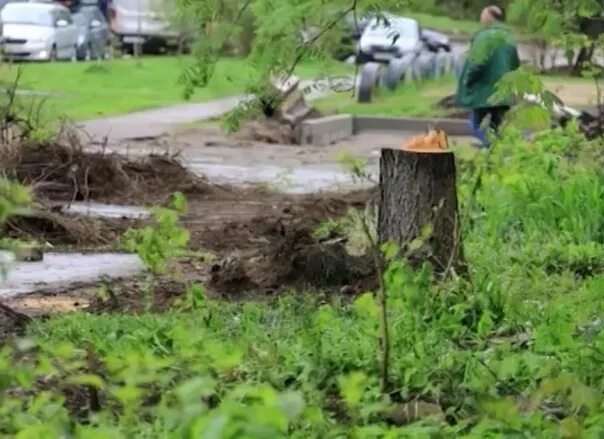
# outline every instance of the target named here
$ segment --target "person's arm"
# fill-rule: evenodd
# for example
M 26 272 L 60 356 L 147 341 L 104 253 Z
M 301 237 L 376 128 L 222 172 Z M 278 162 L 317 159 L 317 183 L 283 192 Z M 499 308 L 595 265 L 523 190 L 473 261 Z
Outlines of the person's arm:
M 466 85 L 470 86 L 479 81 L 485 66 L 488 61 L 489 55 L 486 51 L 485 39 L 483 33 L 478 33 L 472 43 L 468 55 L 466 70 Z

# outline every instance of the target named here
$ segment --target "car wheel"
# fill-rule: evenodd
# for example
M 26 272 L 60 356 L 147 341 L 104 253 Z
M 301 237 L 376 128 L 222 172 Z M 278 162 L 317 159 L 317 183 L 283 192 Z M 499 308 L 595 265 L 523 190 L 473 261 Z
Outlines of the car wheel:
M 386 86 L 389 90 L 394 91 L 402 81 L 408 67 L 407 61 L 403 59 L 396 58 L 391 60 L 389 64 L 384 68 L 381 80 L 384 86 Z
M 49 56 L 49 61 L 54 62 L 56 62 L 58 58 L 58 54 L 56 46 L 53 45 L 53 46 L 51 49 Z
M 379 83 L 383 66 L 379 63 L 370 62 L 370 63 L 365 64 L 361 70 L 361 75 L 357 91 L 357 102 L 362 103 L 367 103 L 371 102 L 376 93 Z
M 77 60 L 80 61 L 88 61 L 92 59 L 92 48 L 90 44 L 86 44 L 88 45 L 78 47 L 77 50 Z

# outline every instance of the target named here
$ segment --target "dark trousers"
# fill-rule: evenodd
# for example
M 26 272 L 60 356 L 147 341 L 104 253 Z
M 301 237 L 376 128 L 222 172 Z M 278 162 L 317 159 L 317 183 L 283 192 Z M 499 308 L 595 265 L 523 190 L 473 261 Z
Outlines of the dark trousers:
M 496 133 L 504 119 L 505 114 L 509 111 L 510 107 L 508 106 L 498 106 L 494 107 L 489 107 L 473 109 L 470 116 L 470 123 L 473 135 L 480 140 L 482 147 L 489 147 L 490 143 L 487 137 L 487 134 L 482 125 L 485 119 L 489 116 L 489 128 Z

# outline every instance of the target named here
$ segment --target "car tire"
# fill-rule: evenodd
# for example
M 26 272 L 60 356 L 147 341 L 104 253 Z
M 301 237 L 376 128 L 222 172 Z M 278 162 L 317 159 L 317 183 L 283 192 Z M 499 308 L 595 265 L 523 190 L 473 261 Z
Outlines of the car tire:
M 49 61 L 52 62 L 56 62 L 58 59 L 58 53 L 57 49 L 55 45 L 53 45 L 50 51 L 49 57 Z
M 380 63 L 370 62 L 371 63 L 364 64 L 361 71 L 361 75 L 357 91 L 357 101 L 360 103 L 367 103 L 371 102 L 378 88 L 382 66 Z
M 385 87 L 392 91 L 396 90 L 399 84 L 404 78 L 408 66 L 407 61 L 403 59 L 396 58 L 391 60 L 389 64 L 383 69 L 382 82 Z
M 373 57 L 369 54 L 362 52 L 358 52 L 356 55 L 356 64 L 359 65 L 363 65 L 369 63 L 373 61 Z
M 90 44 L 87 44 L 87 45 L 79 47 L 76 50 L 77 56 L 76 54 L 77 61 L 88 61 L 92 59 L 92 48 Z

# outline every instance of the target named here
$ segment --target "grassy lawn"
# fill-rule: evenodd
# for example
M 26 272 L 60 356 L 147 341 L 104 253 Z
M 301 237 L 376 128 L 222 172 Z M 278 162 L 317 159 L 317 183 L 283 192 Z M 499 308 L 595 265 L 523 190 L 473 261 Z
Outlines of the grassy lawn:
M 177 81 L 182 72 L 190 63 L 191 59 L 187 57 L 151 57 L 140 60 L 128 59 L 118 59 L 100 63 L 50 63 L 11 65 L 7 64 L 0 67 L 0 81 L 12 83 L 19 69 L 23 69 L 19 88 L 31 90 L 54 93 L 44 104 L 44 113 L 52 118 L 64 116 L 77 120 L 127 113 L 133 111 L 185 102 L 183 95 L 183 86 Z M 254 77 L 255 69 L 243 60 L 235 59 L 224 59 L 217 64 L 214 77 L 206 88 L 198 89 L 191 101 L 203 101 L 243 93 L 247 81 Z M 302 77 L 309 78 L 326 73 L 344 73 L 349 67 L 341 64 L 320 62 L 306 62 L 298 67 L 296 73 Z
M 393 92 L 382 90 L 371 104 L 362 104 L 357 102 L 356 97 L 349 93 L 337 94 L 315 102 L 315 106 L 322 112 L 327 114 L 340 113 L 389 116 L 395 117 L 406 116 L 414 116 L 418 117 L 429 116 L 444 116 L 443 110 L 435 108 L 438 101 L 444 97 L 455 92 L 455 82 L 453 78 L 448 77 L 437 80 L 429 81 L 424 83 L 406 84 Z
M 456 89 L 456 83 L 452 76 L 420 83 L 401 85 L 395 92 L 389 92 L 382 89 L 372 103 L 358 103 L 355 96 L 350 93 L 342 93 L 333 95 L 315 102 L 315 106 L 325 114 L 341 113 L 398 117 L 433 117 L 446 116 L 448 111 L 436 107 L 439 100 L 454 93 Z M 543 76 L 543 80 L 546 88 L 555 93 L 569 106 L 578 108 L 596 105 L 596 89 L 592 80 L 586 79 L 555 76 Z
M 474 20 L 462 20 L 456 19 L 446 16 L 439 16 L 425 13 L 413 12 L 405 12 L 405 15 L 417 20 L 423 28 L 425 28 L 451 34 L 471 34 L 479 30 L 482 27 L 478 21 L 478 17 Z

